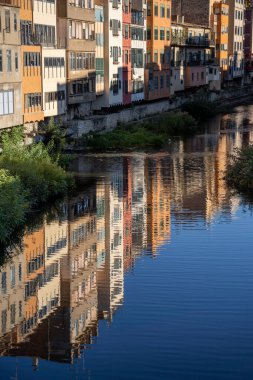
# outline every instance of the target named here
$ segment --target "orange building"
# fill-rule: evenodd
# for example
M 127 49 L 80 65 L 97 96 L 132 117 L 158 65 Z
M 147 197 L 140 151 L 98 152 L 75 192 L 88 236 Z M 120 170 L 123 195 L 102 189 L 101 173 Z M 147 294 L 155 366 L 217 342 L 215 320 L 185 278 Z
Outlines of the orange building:
M 31 123 L 32 126 L 35 122 L 44 121 L 44 114 L 42 104 L 42 87 L 41 56 L 41 46 L 36 43 L 36 36 L 34 32 L 33 17 L 33 0 L 21 0 L 20 18 L 21 22 L 21 56 L 22 78 L 22 105 L 24 117 L 24 123 Z
M 213 6 L 214 23 L 214 27 L 216 36 L 216 54 L 217 62 L 220 66 L 223 75 L 228 69 L 228 46 L 229 38 L 228 34 L 229 18 L 229 5 L 224 3 L 223 0 L 219 2 L 215 2 Z
M 147 229 L 148 249 L 155 255 L 157 252 L 158 248 L 165 244 L 166 240 L 170 240 L 170 191 L 169 184 L 166 182 L 162 172 L 162 163 L 160 158 L 158 158 L 152 162 L 147 161 L 146 171 L 147 179 L 147 206 L 148 222 Z
M 29 234 L 25 235 L 23 243 L 24 245 L 25 269 L 24 279 L 25 285 L 25 319 L 23 329 L 23 333 L 26 334 L 32 329 L 36 327 L 37 323 L 38 303 L 38 299 L 37 295 L 39 287 L 43 286 L 43 277 L 45 262 L 45 238 L 44 227 L 42 227 L 36 231 Z
M 145 96 L 146 100 L 154 100 L 170 96 L 170 54 L 171 26 L 171 0 L 149 0 L 147 4 L 147 61 L 145 73 Z

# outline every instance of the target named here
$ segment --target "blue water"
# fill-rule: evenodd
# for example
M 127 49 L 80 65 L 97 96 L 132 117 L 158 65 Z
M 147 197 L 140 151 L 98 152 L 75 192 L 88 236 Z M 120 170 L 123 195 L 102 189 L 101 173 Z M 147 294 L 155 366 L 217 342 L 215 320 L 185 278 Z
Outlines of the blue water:
M 251 204 L 241 196 L 233 193 L 227 188 L 223 180 L 223 175 L 227 162 L 227 153 L 251 140 L 251 133 L 239 129 L 223 134 L 210 132 L 183 142 L 175 142 L 169 151 L 162 154 L 107 155 L 80 157 L 72 169 L 80 175 L 80 188 L 77 196 L 67 202 L 68 250 L 54 259 L 59 263 L 59 271 L 42 286 L 36 288 L 38 304 L 44 303 L 43 286 L 58 299 L 41 317 L 38 309 L 33 327 L 27 326 L 27 316 L 24 310 L 16 325 L 8 325 L 9 309 L 5 334 L 1 336 L 0 345 L 2 357 L 0 361 L 1 379 L 96 379 L 170 379 L 174 380 L 195 379 L 251 379 L 253 375 L 253 275 L 253 218 Z M 74 244 L 71 235 L 77 226 L 93 218 L 96 222 L 95 233 L 92 228 Z M 81 270 L 81 258 L 86 249 L 95 251 L 85 270 Z M 86 209 L 73 214 L 71 209 L 85 198 Z M 88 273 L 93 275 L 93 288 L 86 284 L 83 296 L 83 278 L 88 279 Z M 45 222 L 45 238 L 56 225 Z M 25 311 L 34 302 L 30 296 L 24 299 Z M 45 248 L 44 269 L 52 262 Z M 0 314 L 3 309 L 2 302 L 6 296 L 1 295 Z M 19 331 L 20 338 L 17 342 L 15 331 Z M 0 271 L 8 270 L 8 262 Z M 9 299 L 15 298 L 11 289 Z

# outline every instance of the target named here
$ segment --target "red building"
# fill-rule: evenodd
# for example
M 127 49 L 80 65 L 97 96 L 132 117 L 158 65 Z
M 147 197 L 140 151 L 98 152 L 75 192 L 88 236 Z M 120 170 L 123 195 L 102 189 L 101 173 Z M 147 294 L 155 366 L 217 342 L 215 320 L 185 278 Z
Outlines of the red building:
M 130 0 L 125 0 L 123 3 L 123 104 L 125 105 L 131 103 L 131 81 L 132 77 L 131 72 L 131 5 Z

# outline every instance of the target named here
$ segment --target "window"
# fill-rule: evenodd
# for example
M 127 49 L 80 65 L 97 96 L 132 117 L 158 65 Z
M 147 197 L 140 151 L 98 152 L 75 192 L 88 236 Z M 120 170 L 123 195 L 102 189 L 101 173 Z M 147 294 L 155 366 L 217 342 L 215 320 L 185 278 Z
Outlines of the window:
M 13 91 L 0 91 L 0 116 L 4 115 L 13 114 L 14 112 L 14 102 L 13 104 L 14 95 Z
M 15 12 L 14 15 L 14 31 L 17 31 L 17 16 Z
M 156 26 L 154 29 L 154 40 L 158 40 L 158 29 Z
M 7 71 L 10 72 L 12 71 L 12 65 L 11 54 L 11 50 L 6 50 L 7 66 Z
M 0 49 L 0 72 L 3 72 L 3 60 L 2 49 Z
M 158 16 L 158 6 L 157 2 L 154 6 L 154 15 L 157 16 Z
M 15 69 L 17 72 L 19 68 L 18 59 L 18 53 L 15 53 Z
M 10 23 L 10 10 L 5 10 L 5 31 L 6 33 L 10 33 L 11 32 Z

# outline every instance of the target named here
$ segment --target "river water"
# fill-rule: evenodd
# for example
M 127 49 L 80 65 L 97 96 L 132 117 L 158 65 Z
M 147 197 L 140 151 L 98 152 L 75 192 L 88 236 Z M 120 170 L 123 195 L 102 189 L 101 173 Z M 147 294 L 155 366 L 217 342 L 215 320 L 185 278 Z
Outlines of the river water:
M 171 379 L 175 380 L 188 379 L 253 379 L 253 216 L 250 202 L 228 190 L 223 178 L 229 155 L 234 148 L 248 145 L 253 139 L 253 106 L 237 107 L 234 112 L 210 121 L 204 133 L 188 139 L 169 142 L 166 151 L 161 152 L 80 156 L 71 167 L 78 177 L 78 188 L 73 197 L 62 202 L 59 216 L 46 215 L 36 228 L 27 230 L 20 247 L 12 248 L 12 255 L 0 266 L 0 378 L 6 380 L 85 379 L 89 380 L 116 379 Z

